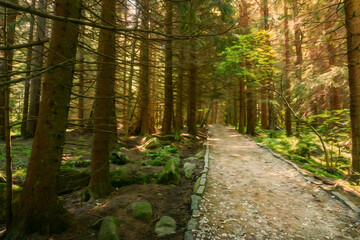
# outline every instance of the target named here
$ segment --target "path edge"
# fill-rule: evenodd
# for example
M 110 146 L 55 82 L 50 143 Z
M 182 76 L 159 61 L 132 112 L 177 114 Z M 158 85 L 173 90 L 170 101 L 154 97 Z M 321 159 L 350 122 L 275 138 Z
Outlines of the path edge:
M 203 169 L 200 176 L 197 180 L 194 186 L 194 190 L 192 195 L 191 196 L 191 205 L 190 203 L 192 213 L 191 218 L 188 223 L 186 229 L 184 237 L 184 240 L 192 240 L 194 239 L 193 230 L 195 230 L 197 226 L 199 217 L 200 217 L 200 213 L 199 206 L 206 188 L 207 177 L 209 170 L 210 148 L 208 142 L 205 142 L 204 144 L 206 148 L 204 158 L 204 162 Z

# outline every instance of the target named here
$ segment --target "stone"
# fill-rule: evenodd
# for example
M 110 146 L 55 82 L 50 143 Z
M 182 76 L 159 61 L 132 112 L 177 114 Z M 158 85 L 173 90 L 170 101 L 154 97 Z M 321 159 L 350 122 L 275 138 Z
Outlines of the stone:
M 129 185 L 134 184 L 143 184 L 149 181 L 149 176 L 147 175 L 142 174 L 141 172 L 133 171 L 125 167 L 120 167 L 110 171 L 110 181 L 113 186 L 118 188 L 120 187 Z
M 172 158 L 174 159 L 170 159 L 164 167 L 159 175 L 157 183 L 167 184 L 175 184 L 175 185 L 179 184 L 180 180 L 180 172 L 179 163 L 178 159 Z
M 183 161 L 181 162 L 192 162 L 198 159 L 195 157 L 189 157 L 181 160 Z
M 118 230 L 119 222 L 117 218 L 110 216 L 108 216 L 103 219 L 99 232 L 98 236 L 98 240 L 119 240 L 118 234 Z
M 205 190 L 205 186 L 199 186 L 199 187 L 196 192 L 197 195 L 202 196 L 203 195 Z
M 196 218 L 200 217 L 200 211 L 198 210 L 193 210 L 192 217 Z
M 88 186 L 90 181 L 90 173 L 87 171 L 82 171 L 77 169 L 66 167 L 64 167 L 60 169 L 60 170 L 57 181 L 57 193 L 60 194 L 70 193 L 71 192 Z
M 191 163 L 186 162 L 184 165 L 184 169 L 185 175 L 186 178 L 190 178 L 192 176 L 193 172 L 193 171 L 196 167 L 196 165 Z
M 143 145 L 144 148 L 149 149 L 155 149 L 161 146 L 161 144 L 159 140 L 155 137 L 151 138 Z
M 128 163 L 129 161 L 129 160 L 126 154 L 121 152 L 116 151 L 112 151 L 110 154 L 110 162 L 114 164 L 120 165 L 124 165 Z
M 187 231 L 186 233 L 185 231 L 184 240 L 193 240 L 194 238 L 191 232 Z
M 206 179 L 206 174 L 203 174 L 200 181 L 200 185 L 205 185 L 206 183 L 207 177 Z
M 197 225 L 197 220 L 195 218 L 191 218 L 187 225 L 187 229 L 188 231 L 192 231 L 192 230 L 196 229 Z
M 193 193 L 196 193 L 200 185 L 201 177 L 199 177 L 196 181 L 193 188 Z
M 0 171 L 0 183 L 5 183 L 6 182 L 6 178 L 4 174 Z
M 151 219 L 153 215 L 153 210 L 152 205 L 148 202 L 135 202 L 130 205 L 130 207 L 133 212 L 134 218 L 145 222 L 149 222 Z
M 202 198 L 196 195 L 191 195 L 191 210 L 194 210 L 199 209 L 199 205 L 202 199 Z
M 169 235 L 175 233 L 176 229 L 176 221 L 172 218 L 168 216 L 162 216 L 155 226 L 155 231 L 158 235 L 159 236 L 164 236 Z
M 6 217 L 6 183 L 0 183 L 0 224 L 5 223 Z M 13 186 L 13 205 L 16 205 L 18 202 L 19 201 L 22 189 L 20 186 L 14 185 Z

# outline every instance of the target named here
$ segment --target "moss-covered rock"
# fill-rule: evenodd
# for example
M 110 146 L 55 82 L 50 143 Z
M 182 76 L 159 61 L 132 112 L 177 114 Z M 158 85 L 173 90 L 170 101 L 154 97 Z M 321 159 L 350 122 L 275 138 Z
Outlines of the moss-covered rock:
M 149 149 L 155 149 L 161 146 L 161 144 L 159 140 L 155 137 L 151 138 L 143 145 L 144 148 Z
M 196 165 L 191 163 L 186 162 L 184 165 L 184 169 L 185 175 L 186 178 L 190 178 L 192 176 L 193 172 L 193 171 L 196 167 Z
M 198 188 L 199 188 L 201 179 L 201 177 L 199 177 L 196 181 L 193 188 L 193 193 L 196 193 Z
M 118 230 L 119 222 L 117 218 L 110 216 L 108 216 L 103 219 L 98 235 L 98 240 L 119 240 L 118 234 Z
M 6 182 L 6 178 L 4 174 L 0 171 L 0 183 L 5 183 Z
M 179 159 L 174 158 L 170 160 L 169 160 L 160 173 L 158 179 L 158 183 L 167 184 L 179 184 L 180 178 L 180 172 L 179 163 Z
M 77 169 L 66 167 L 62 167 L 60 170 L 57 180 L 57 192 L 60 194 L 72 192 L 72 191 L 83 188 L 89 185 L 90 177 L 90 173 L 87 171 L 82 171 Z
M 162 216 L 155 226 L 155 231 L 158 235 L 159 236 L 164 236 L 169 235 L 175 233 L 176 229 L 176 221 L 172 218 L 168 216 Z
M 120 187 L 129 185 L 134 184 L 143 184 L 149 182 L 149 176 L 145 174 L 138 172 L 132 171 L 128 168 L 122 167 L 123 168 L 119 168 L 110 171 L 110 180 L 111 184 L 115 187 Z
M 128 163 L 129 161 L 129 160 L 126 154 L 118 151 L 112 151 L 110 154 L 110 162 L 114 164 L 120 165 L 124 165 Z
M 6 217 L 6 183 L 0 183 L 0 224 L 5 223 Z M 14 185 L 13 186 L 13 203 L 14 205 L 17 204 L 20 198 L 22 189 L 20 186 Z
M 148 202 L 135 202 L 131 204 L 130 207 L 132 210 L 134 218 L 145 222 L 149 222 L 151 219 L 153 215 L 153 210 L 152 205 Z

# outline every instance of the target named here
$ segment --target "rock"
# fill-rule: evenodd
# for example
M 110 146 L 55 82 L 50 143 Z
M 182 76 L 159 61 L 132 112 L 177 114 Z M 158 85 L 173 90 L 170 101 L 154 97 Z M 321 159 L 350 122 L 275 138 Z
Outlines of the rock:
M 124 165 L 128 163 L 129 161 L 129 160 L 126 154 L 121 152 L 112 151 L 110 154 L 110 162 L 114 164 L 120 165 Z
M 201 177 L 199 177 L 196 181 L 193 188 L 193 193 L 196 193 L 200 185 Z
M 99 232 L 98 236 L 98 240 L 119 240 L 118 233 L 117 234 L 118 230 L 119 221 L 115 217 L 109 216 L 103 219 Z
M 187 225 L 187 229 L 188 231 L 192 231 L 192 230 L 196 229 L 197 225 L 197 220 L 195 218 L 191 218 Z
M 168 216 L 162 216 L 155 226 L 155 231 L 158 235 L 159 236 L 163 236 L 175 233 L 176 229 L 176 221 L 172 218 Z
M 60 194 L 68 193 L 73 191 L 79 189 L 83 188 L 89 185 L 90 179 L 90 173 L 86 171 L 81 171 L 77 169 L 66 167 L 60 169 L 60 172 L 57 179 L 57 193 Z
M 6 217 L 6 183 L 0 183 L 0 224 L 5 223 Z M 21 193 L 22 189 L 20 186 L 14 185 L 13 186 L 13 205 L 17 204 L 19 200 Z
M 0 183 L 5 183 L 6 182 L 6 178 L 4 174 L 0 171 Z
M 161 145 L 160 141 L 155 137 L 151 138 L 143 145 L 144 148 L 149 149 L 154 149 L 160 147 Z
M 130 209 L 131 208 L 133 212 L 134 218 L 145 222 L 149 222 L 151 219 L 153 215 L 153 210 L 152 205 L 148 202 L 135 202 L 130 205 Z
M 187 231 L 186 233 L 185 231 L 184 240 L 193 240 L 194 238 L 191 232 Z
M 180 179 L 180 175 L 179 160 L 174 158 L 172 159 L 170 159 L 164 167 L 159 175 L 158 179 L 158 183 L 167 184 L 179 184 Z
M 181 162 L 191 162 L 197 160 L 197 158 L 195 157 L 189 157 L 181 160 L 183 161 Z
M 186 178 L 190 178 L 192 176 L 193 172 L 193 171 L 196 167 L 196 165 L 191 163 L 186 162 L 184 165 L 184 169 L 185 175 Z
M 143 173 L 132 171 L 125 167 L 121 167 L 123 168 L 118 168 L 110 171 L 110 180 L 111 184 L 115 187 L 120 187 L 129 185 L 134 184 L 143 184 L 147 182 L 148 182 L 148 180 L 149 176 Z
M 202 199 L 202 198 L 196 195 L 191 195 L 191 210 L 194 210 L 199 209 L 199 205 Z

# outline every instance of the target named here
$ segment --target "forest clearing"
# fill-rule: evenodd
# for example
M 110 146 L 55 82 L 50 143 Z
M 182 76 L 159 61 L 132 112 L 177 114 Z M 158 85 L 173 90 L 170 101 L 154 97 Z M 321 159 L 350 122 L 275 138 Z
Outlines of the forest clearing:
M 128 239 L 132 240 L 161 239 L 360 239 L 360 65 L 360 4 L 358 0 L 305 1 L 301 0 L 88 0 L 0 0 L 0 239 L 92 239 L 105 240 Z

